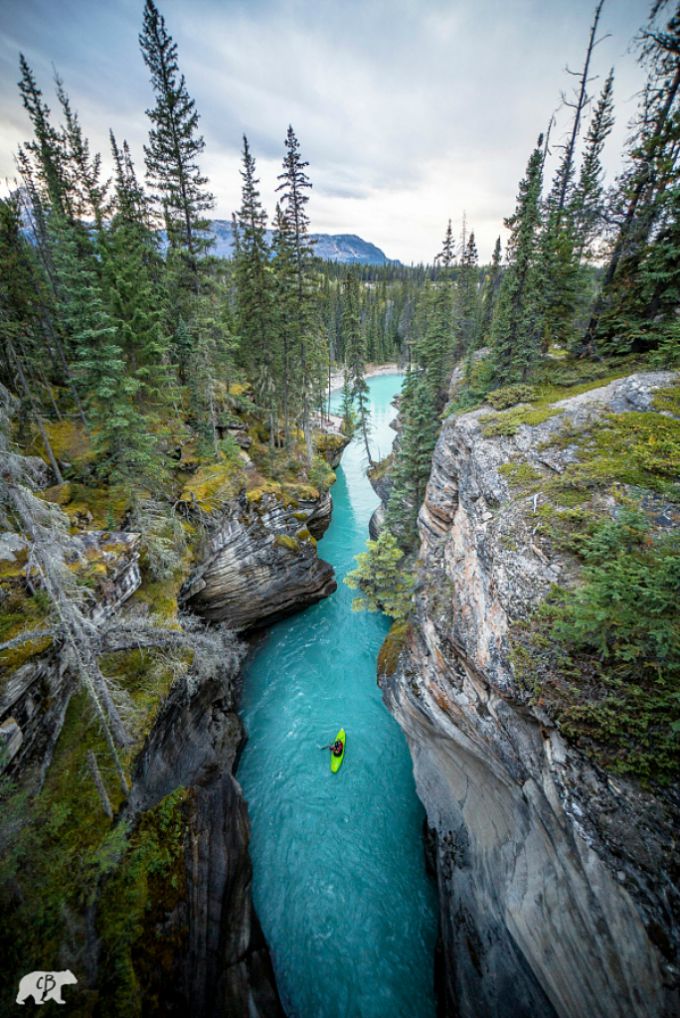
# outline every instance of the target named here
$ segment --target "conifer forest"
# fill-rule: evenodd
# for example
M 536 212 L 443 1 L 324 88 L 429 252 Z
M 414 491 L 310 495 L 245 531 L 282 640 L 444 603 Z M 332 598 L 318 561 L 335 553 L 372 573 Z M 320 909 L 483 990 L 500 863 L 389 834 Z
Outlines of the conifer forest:
M 202 60 L 172 27 L 183 3 L 138 0 L 136 40 L 122 60 L 143 67 L 148 92 L 128 118 L 143 146 L 110 129 L 107 151 L 97 152 L 59 66 L 47 79 L 6 28 L 16 81 L 11 115 L 24 131 L 0 200 L 0 1013 L 11 1015 L 26 1001 L 67 1003 L 74 1015 L 380 1018 L 671 1018 L 680 1006 L 678 861 L 680 725 L 680 7 L 675 0 L 640 2 L 637 34 L 619 42 L 642 84 L 634 96 L 601 57 L 618 2 L 547 3 L 579 37 L 579 63 L 562 70 L 558 91 L 544 96 L 544 118 L 528 126 L 522 175 L 499 147 L 496 170 L 514 194 L 487 252 L 463 194 L 451 193 L 427 260 L 361 259 L 354 234 L 329 239 L 355 245 L 346 256 L 324 258 L 317 230 L 326 187 L 315 139 L 282 122 L 275 185 L 261 183 L 273 157 L 260 122 L 228 139 L 241 152 L 227 258 L 216 250 L 216 219 L 225 209 L 192 83 Z M 319 904 L 314 915 L 293 890 L 299 873 Z M 337 728 L 347 755 L 335 774 L 332 747 Z M 278 4 L 302 24 L 304 6 Z M 412 826 L 397 844 L 400 810 Z M 227 4 L 218 13 L 226 32 L 233 14 Z M 395 25 L 410 5 L 394 4 Z

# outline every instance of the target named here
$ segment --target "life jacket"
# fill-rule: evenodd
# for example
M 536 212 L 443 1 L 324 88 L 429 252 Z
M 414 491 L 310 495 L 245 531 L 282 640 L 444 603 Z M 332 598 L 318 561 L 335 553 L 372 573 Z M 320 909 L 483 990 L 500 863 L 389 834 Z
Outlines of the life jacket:
M 339 741 L 333 747 L 333 755 L 337 757 L 341 757 L 343 750 L 343 743 Z

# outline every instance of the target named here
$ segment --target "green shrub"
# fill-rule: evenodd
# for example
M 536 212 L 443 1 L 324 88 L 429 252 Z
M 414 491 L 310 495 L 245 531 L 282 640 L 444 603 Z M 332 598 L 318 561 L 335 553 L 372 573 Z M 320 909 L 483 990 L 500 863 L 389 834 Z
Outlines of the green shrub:
M 535 390 L 533 386 L 522 384 L 506 385 L 487 394 L 487 402 L 497 410 L 503 410 L 522 402 L 529 402 L 535 399 Z
M 653 538 L 647 518 L 637 509 L 622 509 L 618 519 L 601 524 L 582 546 L 584 565 L 582 584 L 574 591 L 556 590 L 535 614 L 518 647 L 517 662 L 527 685 L 555 718 L 561 730 L 613 770 L 664 783 L 670 782 L 679 771 L 680 707 L 680 534 L 663 534 Z

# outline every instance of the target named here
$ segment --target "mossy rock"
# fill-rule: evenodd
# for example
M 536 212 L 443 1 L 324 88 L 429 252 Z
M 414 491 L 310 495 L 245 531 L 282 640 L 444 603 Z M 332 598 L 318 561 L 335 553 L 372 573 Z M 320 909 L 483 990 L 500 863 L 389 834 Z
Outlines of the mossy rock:
M 409 637 L 412 628 L 410 623 L 394 623 L 390 629 L 381 646 L 378 656 L 378 675 L 388 677 L 395 673 L 399 659 Z
M 92 447 L 84 425 L 80 421 L 64 420 L 54 422 L 45 422 L 44 427 L 55 456 L 59 461 L 68 463 L 77 469 L 86 469 L 94 462 L 96 455 Z M 47 452 L 45 449 L 44 458 L 48 462 Z
M 535 468 L 529 463 L 525 461 L 512 461 L 501 465 L 499 472 L 507 481 L 510 486 L 526 490 L 536 490 L 543 477 L 540 471 Z
M 175 914 L 186 893 L 185 847 L 189 793 L 180 786 L 143 815 L 126 840 L 114 846 L 115 864 L 111 867 L 102 888 L 97 911 L 97 926 L 102 945 L 102 978 L 100 984 L 100 1013 L 107 1018 L 131 1018 L 142 1013 L 142 999 L 147 1007 L 153 1000 L 160 1007 L 164 985 L 174 981 L 178 961 L 186 951 L 187 929 Z
M 672 386 L 662 388 L 656 391 L 652 400 L 652 404 L 657 411 L 668 413 L 680 418 L 680 383 Z
M 545 493 L 555 501 L 566 505 L 569 496 L 582 501 L 595 491 L 623 485 L 656 492 L 675 502 L 680 501 L 680 420 L 654 412 L 632 411 L 618 414 L 610 413 L 588 428 L 581 431 L 569 429 L 557 434 L 547 445 L 574 446 L 579 460 L 567 465 L 561 476 L 545 486 Z
M 0 643 L 8 642 L 26 632 L 43 629 L 50 616 L 50 602 L 40 590 L 32 596 L 25 585 L 24 574 L 25 559 L 20 574 L 10 577 L 4 576 L 0 582 L 3 597 L 0 607 Z M 31 659 L 46 652 L 52 644 L 51 637 L 45 636 L 35 640 L 27 641 L 9 649 L 0 652 L 0 674 L 7 677 Z
M 131 506 L 131 493 L 129 489 L 121 486 L 105 487 L 97 487 L 74 482 L 67 482 L 44 490 L 39 493 L 45 500 L 57 504 L 62 508 L 74 527 L 86 527 L 92 529 L 115 529 L 121 526 Z
M 186 482 L 181 492 L 179 501 L 209 514 L 223 507 L 224 503 L 236 497 L 244 484 L 244 473 L 241 464 L 226 461 L 204 465 Z
M 391 453 L 383 459 L 369 467 L 367 474 L 370 480 L 375 482 L 384 478 L 390 471 L 394 462 L 394 455 Z
M 297 552 L 300 550 L 300 541 L 295 537 L 289 535 L 279 534 L 274 538 L 274 542 L 277 546 L 285 548 L 290 551 Z
M 310 532 L 306 526 L 296 532 L 296 536 L 299 541 L 311 544 L 315 548 L 317 544 L 317 541 Z
M 482 430 L 485 437 L 513 436 L 523 426 L 538 426 L 561 412 L 550 407 L 537 407 L 523 404 L 506 411 L 490 414 L 483 419 Z

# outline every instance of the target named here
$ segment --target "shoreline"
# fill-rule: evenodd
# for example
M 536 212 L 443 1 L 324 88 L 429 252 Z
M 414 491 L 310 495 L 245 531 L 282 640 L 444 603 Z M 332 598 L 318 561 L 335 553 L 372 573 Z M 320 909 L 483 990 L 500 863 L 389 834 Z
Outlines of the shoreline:
M 397 362 L 390 362 L 385 364 L 369 365 L 366 366 L 365 377 L 370 377 L 382 375 L 399 374 L 404 372 Z M 342 387 L 344 376 L 344 369 L 332 372 L 330 376 L 330 392 L 339 391 Z

